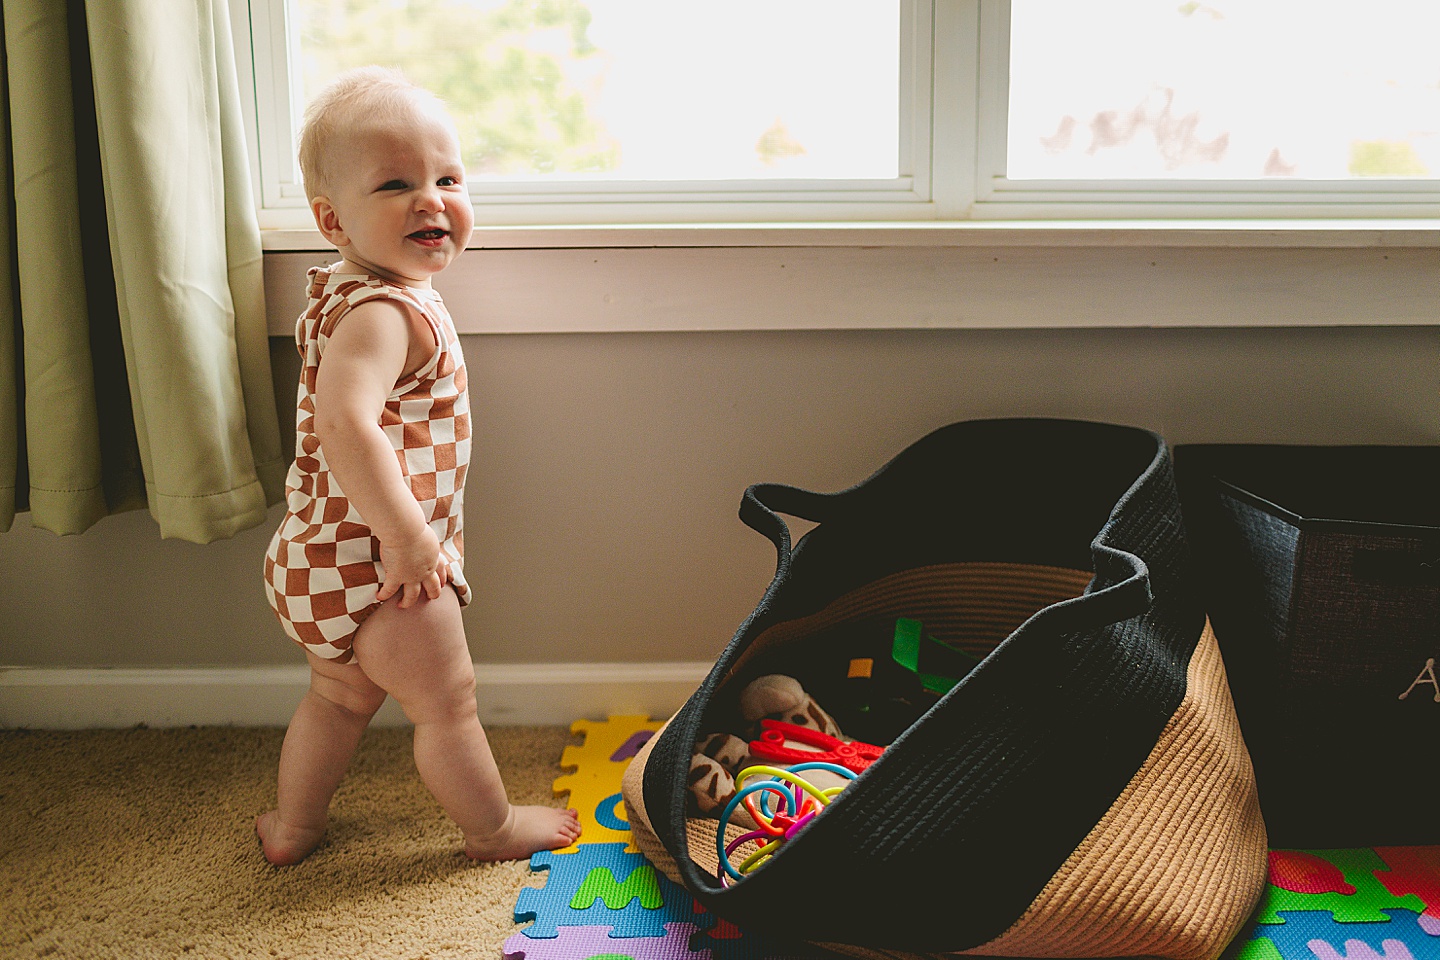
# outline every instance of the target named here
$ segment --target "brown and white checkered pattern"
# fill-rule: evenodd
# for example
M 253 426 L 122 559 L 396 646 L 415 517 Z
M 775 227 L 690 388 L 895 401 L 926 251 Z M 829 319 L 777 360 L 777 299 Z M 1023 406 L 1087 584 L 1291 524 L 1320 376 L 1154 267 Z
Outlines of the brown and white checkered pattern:
M 354 305 L 381 297 L 403 302 L 427 321 L 436 340 L 436 354 L 414 374 L 394 386 L 379 423 L 395 450 L 402 472 L 450 562 L 451 581 L 463 606 L 472 595 L 463 575 L 462 498 L 471 442 L 466 372 L 458 336 L 441 298 L 432 290 L 403 287 L 363 275 L 334 273 L 332 268 L 310 270 L 309 304 L 297 323 L 296 342 L 304 362 L 298 390 L 296 458 L 287 478 L 287 512 L 268 548 L 265 564 L 266 593 L 288 635 L 320 657 L 348 663 L 355 632 L 374 608 L 384 573 L 377 539 L 334 481 L 314 430 L 314 388 L 323 351 L 340 320 Z

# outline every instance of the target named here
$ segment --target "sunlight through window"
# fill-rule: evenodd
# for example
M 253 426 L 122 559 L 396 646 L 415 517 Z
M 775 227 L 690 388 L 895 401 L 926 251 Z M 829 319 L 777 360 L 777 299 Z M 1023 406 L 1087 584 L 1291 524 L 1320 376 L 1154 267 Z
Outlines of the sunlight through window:
M 420 4 L 390 0 L 292 0 L 293 45 L 304 101 L 338 71 L 373 62 L 402 68 L 410 77 L 446 99 L 461 128 L 468 169 L 474 178 L 564 180 L 890 179 L 898 176 L 900 0 L 732 0 L 724 4 L 656 0 L 437 0 Z
M 1008 166 L 1009 179 L 1264 179 L 1438 178 L 1440 169 L 1440 6 L 1407 0 L 1373 0 L 1363 5 L 1326 0 L 1116 0 L 1101 5 L 1055 0 L 1012 0 Z

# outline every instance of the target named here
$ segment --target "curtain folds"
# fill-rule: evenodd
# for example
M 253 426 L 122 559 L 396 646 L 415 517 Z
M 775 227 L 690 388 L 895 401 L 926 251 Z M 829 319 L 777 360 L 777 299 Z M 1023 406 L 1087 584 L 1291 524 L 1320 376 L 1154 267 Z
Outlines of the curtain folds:
M 172 0 L 163 4 L 30 0 L 5 0 L 3 22 L 9 164 L 6 269 L 0 271 L 0 529 L 8 529 L 17 510 L 30 509 L 32 524 L 59 533 L 79 533 L 108 513 L 147 505 L 164 536 L 206 543 L 256 525 L 282 496 L 284 471 L 266 341 L 259 233 L 254 215 L 226 0 Z

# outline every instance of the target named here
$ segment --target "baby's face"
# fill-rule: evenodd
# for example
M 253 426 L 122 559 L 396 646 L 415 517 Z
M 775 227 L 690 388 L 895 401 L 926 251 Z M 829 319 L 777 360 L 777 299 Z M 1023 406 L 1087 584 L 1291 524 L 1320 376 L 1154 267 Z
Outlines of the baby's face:
M 419 103 L 399 118 L 365 125 L 332 147 L 346 152 L 332 165 L 337 172 L 329 194 L 311 203 L 321 228 L 346 260 L 382 278 L 406 285 L 428 287 L 432 276 L 447 267 L 467 245 L 473 226 L 473 214 L 459 144 L 452 126 L 434 109 Z M 327 229 L 326 203 L 333 211 L 333 228 Z

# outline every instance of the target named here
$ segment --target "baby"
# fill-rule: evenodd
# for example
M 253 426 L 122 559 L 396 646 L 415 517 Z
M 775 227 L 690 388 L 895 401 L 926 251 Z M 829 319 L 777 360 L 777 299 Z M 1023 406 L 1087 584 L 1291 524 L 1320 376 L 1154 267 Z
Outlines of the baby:
M 457 258 L 471 235 L 473 217 L 456 130 L 439 100 L 394 71 L 366 67 L 340 76 L 309 105 L 301 134 L 300 163 L 315 222 L 343 260 L 310 272 L 309 303 L 297 326 L 297 343 L 304 360 L 298 399 L 296 459 L 287 479 L 287 513 L 268 548 L 265 566 L 266 592 L 287 633 L 305 648 L 312 681 L 288 728 L 280 757 L 277 808 L 258 817 L 256 827 L 266 858 L 275 865 L 296 864 L 321 843 L 328 807 L 371 717 L 392 694 L 414 725 L 414 759 L 423 782 L 463 831 L 465 854 L 480 860 L 512 859 L 568 845 L 581 834 L 574 811 L 510 804 L 477 714 L 475 677 L 460 612 L 472 594 L 463 574 L 462 493 L 471 444 L 465 367 L 456 330 L 430 279 Z

